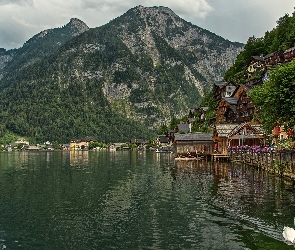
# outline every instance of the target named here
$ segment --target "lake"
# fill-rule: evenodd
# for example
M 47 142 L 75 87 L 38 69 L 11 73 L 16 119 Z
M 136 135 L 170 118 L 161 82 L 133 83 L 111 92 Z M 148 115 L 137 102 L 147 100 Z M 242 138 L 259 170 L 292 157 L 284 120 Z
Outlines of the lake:
M 114 152 L 104 151 L 95 152 L 89 151 L 75 151 L 71 152 L 0 152 L 0 249 L 228 249 L 294 249 L 294 246 L 283 240 L 282 231 L 284 226 L 292 227 L 295 214 L 295 190 L 291 184 L 258 169 L 237 163 L 230 163 L 203 161 L 179 161 L 175 162 L 171 154 L 140 151 L 118 151 Z

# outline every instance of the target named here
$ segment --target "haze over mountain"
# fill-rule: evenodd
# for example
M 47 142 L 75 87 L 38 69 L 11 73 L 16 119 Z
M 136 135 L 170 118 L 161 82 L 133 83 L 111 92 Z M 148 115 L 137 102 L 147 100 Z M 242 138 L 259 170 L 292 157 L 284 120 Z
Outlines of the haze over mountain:
M 56 140 L 66 142 L 73 138 L 91 135 L 99 140 L 110 141 L 120 141 L 132 138 L 149 138 L 159 125 L 168 123 L 172 116 L 182 116 L 187 113 L 189 108 L 197 107 L 205 93 L 211 89 L 214 81 L 222 79 L 225 72 L 233 63 L 238 54 L 243 49 L 243 44 L 234 43 L 181 19 L 171 9 L 164 7 L 146 7 L 138 6 L 131 9 L 121 16 L 100 27 L 90 29 L 81 20 L 73 19 L 66 26 L 41 32 L 28 41 L 21 49 L 0 52 L 1 78 L 0 82 L 1 130 L 2 134 L 8 131 L 40 140 Z

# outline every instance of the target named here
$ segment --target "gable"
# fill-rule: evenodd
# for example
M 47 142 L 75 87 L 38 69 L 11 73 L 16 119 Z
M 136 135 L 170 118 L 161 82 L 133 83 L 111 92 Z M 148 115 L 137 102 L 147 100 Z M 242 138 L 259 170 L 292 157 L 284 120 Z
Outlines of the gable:
M 241 135 L 247 136 L 252 135 L 259 135 L 263 134 L 263 131 L 261 125 L 256 125 L 254 126 L 248 123 L 242 123 L 234 128 L 228 135 L 228 137 L 240 136 Z
M 238 126 L 238 124 L 216 124 L 215 129 L 215 136 L 222 137 L 228 137 L 228 135 L 232 132 L 234 128 Z

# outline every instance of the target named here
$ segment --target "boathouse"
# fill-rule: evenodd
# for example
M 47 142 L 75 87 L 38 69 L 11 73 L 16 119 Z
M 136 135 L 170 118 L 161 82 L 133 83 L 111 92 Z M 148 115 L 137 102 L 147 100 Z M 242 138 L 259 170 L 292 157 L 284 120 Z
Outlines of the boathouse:
M 227 150 L 228 146 L 241 146 L 246 145 L 250 146 L 257 145 L 261 145 L 265 144 L 266 137 L 262 128 L 261 124 L 252 124 L 248 122 L 238 124 L 216 124 L 216 126 L 213 134 L 213 138 L 214 142 L 218 143 L 218 150 L 223 154 L 228 154 Z
M 200 153 L 205 154 L 212 154 L 214 149 L 214 143 L 212 138 L 213 134 L 211 133 L 204 133 L 199 132 L 195 133 L 191 133 L 185 134 L 176 133 L 174 136 L 174 141 L 172 146 L 172 150 L 174 154 Z

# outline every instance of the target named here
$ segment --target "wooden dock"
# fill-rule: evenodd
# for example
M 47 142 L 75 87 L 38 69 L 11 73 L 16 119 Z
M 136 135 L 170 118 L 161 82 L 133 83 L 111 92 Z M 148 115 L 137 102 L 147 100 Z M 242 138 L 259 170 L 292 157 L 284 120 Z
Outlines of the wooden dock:
M 226 154 L 212 154 L 212 160 L 215 161 L 228 161 L 230 160 L 230 156 Z

